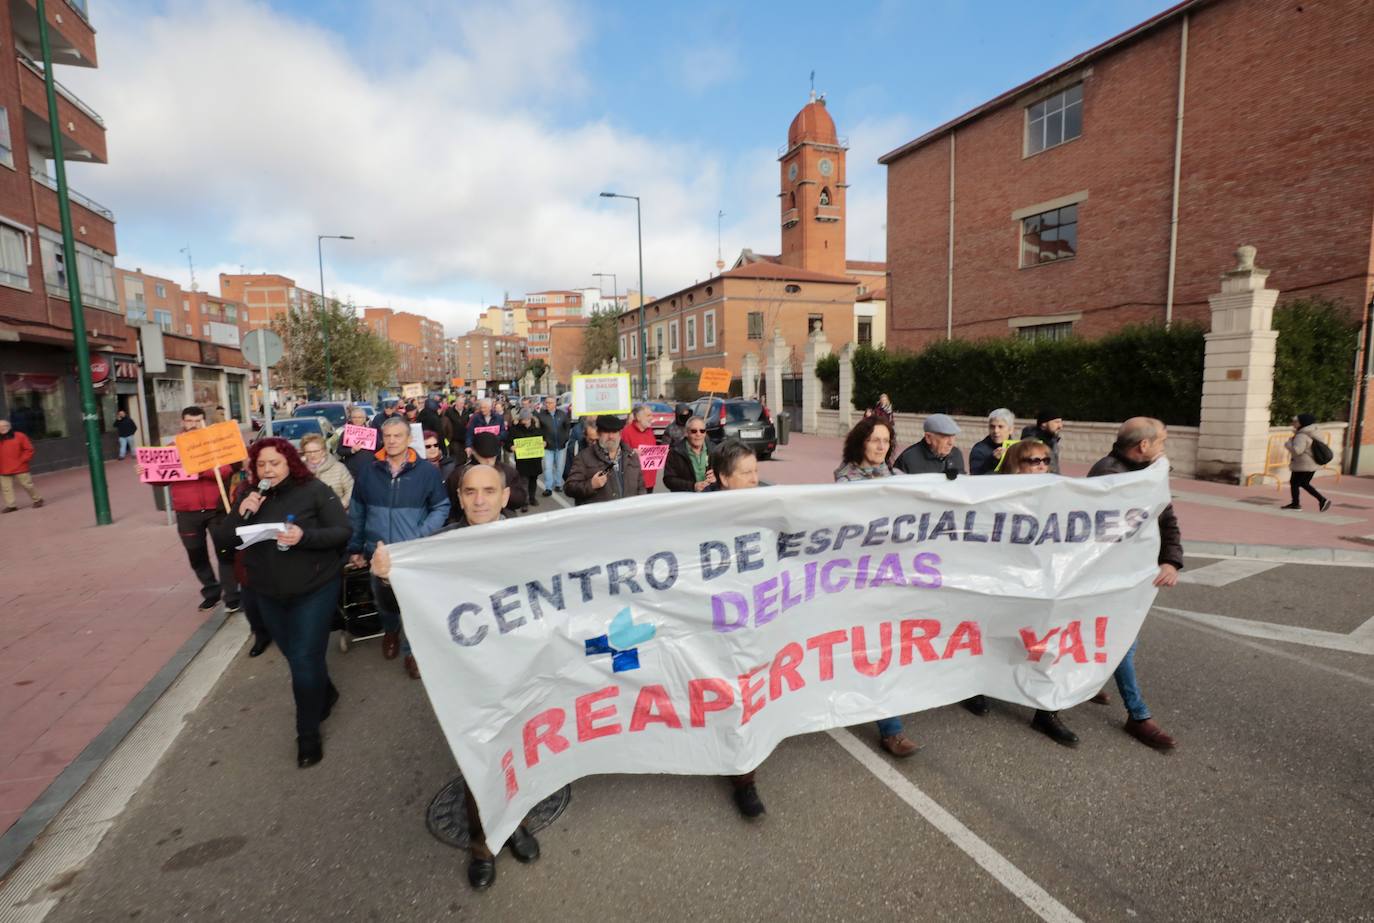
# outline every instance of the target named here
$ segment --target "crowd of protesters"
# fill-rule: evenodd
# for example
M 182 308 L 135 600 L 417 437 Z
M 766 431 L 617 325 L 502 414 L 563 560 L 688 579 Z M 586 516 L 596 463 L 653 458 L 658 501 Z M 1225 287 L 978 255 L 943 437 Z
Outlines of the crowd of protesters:
M 389 582 L 391 545 L 456 529 L 483 526 L 537 507 L 541 498 L 561 491 L 578 507 L 621 500 L 654 491 L 658 471 L 643 470 L 639 450 L 655 443 L 649 407 L 637 406 L 627 419 L 614 414 L 574 419 L 550 397 L 540 405 L 484 399 L 395 403 L 370 420 L 360 407 L 349 410 L 349 422 L 378 429 L 376 450 L 340 447 L 332 454 L 321 436 L 305 437 L 298 450 L 284 438 L 259 439 L 251 445 L 246 471 L 221 470 L 221 478 L 236 485 L 230 512 L 222 509 L 214 472 L 171 485 L 179 532 L 202 590 L 202 610 L 224 601 L 229 612 L 244 608 L 255 637 L 250 657 L 277 643 L 287 661 L 296 706 L 297 762 L 304 769 L 324 757 L 320 727 L 340 698 L 325 661 L 345 568 L 369 569 L 372 596 L 382 624 L 382 657 L 401 661 L 412 680 L 421 676 L 404 631 L 403 613 Z M 951 416 L 935 412 L 922 420 L 922 437 L 899 452 L 892 404 L 884 398 L 847 433 L 833 481 L 847 483 L 914 475 L 1059 475 L 1062 417 L 1046 409 L 1015 438 L 1013 412 L 1001 407 L 987 417 L 988 434 L 965 455 L 955 443 L 961 429 Z M 706 421 L 681 404 L 665 434 L 669 449 L 661 471 L 666 491 L 686 493 L 728 491 L 758 486 L 758 463 L 753 450 L 735 438 L 711 445 Z M 1164 454 L 1168 428 L 1159 420 L 1140 416 L 1123 422 L 1111 452 L 1091 467 L 1089 477 L 1145 468 Z M 1113 675 L 1127 713 L 1124 730 L 1147 746 L 1166 751 L 1176 745 L 1144 703 L 1134 663 L 1134 643 Z M 1183 563 L 1178 520 L 1169 506 L 1157 520 L 1161 538 L 1155 586 L 1174 586 Z M 468 814 L 473 843 L 467 876 L 474 888 L 487 888 L 495 879 L 495 858 L 482 841 L 480 819 L 470 800 Z M 895 714 L 877 721 L 878 744 L 893 758 L 909 758 L 921 748 Z M 730 779 L 734 802 L 743 817 L 754 819 L 766 813 L 752 771 Z M 1080 740 L 1058 712 L 1036 710 L 1028 724 L 1060 745 L 1076 746 Z M 1295 420 L 1293 503 L 1311 481 L 1297 477 L 1315 438 L 1310 419 Z M 235 553 L 235 528 L 254 521 L 286 523 L 274 541 L 257 542 Z M 539 843 L 523 824 L 506 843 L 519 861 L 538 859 Z M 994 704 L 980 694 L 960 703 L 975 716 L 987 716 Z M 184 431 L 205 426 L 205 412 L 190 406 L 181 415 Z M 412 424 L 423 430 L 423 456 L 412 447 Z M 1101 691 L 1090 701 L 1107 705 L 1109 697 Z M 0 455 L 7 429 L 0 420 Z

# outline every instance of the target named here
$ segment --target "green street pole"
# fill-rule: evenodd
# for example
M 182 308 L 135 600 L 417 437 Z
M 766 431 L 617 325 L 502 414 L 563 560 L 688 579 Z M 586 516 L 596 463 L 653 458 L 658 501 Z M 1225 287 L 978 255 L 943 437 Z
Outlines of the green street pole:
M 67 278 L 83 422 L 97 526 L 112 524 L 107 482 L 101 453 L 96 397 L 91 377 L 90 359 L 76 259 L 61 133 L 61 125 L 54 79 L 45 0 L 36 0 L 36 5 L 55 173 L 63 244 L 64 266 Z

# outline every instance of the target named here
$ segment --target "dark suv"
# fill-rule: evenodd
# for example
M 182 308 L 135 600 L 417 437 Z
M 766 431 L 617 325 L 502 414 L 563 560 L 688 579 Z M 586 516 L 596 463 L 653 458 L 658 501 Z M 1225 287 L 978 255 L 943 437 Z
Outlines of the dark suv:
M 708 440 L 713 444 L 717 444 L 731 437 L 738 438 L 752 448 L 760 460 L 769 460 L 777 445 L 776 429 L 770 411 L 758 400 L 739 398 L 702 398 L 690 404 L 693 414 L 706 420 Z

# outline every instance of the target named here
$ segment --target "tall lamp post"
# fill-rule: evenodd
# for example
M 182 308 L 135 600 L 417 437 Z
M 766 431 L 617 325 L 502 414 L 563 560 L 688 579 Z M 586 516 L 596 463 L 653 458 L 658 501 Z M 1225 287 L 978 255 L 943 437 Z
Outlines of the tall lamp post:
M 325 362 L 327 399 L 332 399 L 333 395 L 332 386 L 332 364 L 330 355 L 329 334 L 329 318 L 326 301 L 322 251 L 322 243 L 324 239 L 353 240 L 353 236 L 345 235 L 317 235 L 317 251 L 319 259 L 320 287 L 320 302 L 322 311 L 324 356 Z
M 641 360 L 641 399 L 647 399 L 648 393 L 646 342 L 644 336 L 645 312 L 645 299 L 643 269 L 642 224 L 641 203 L 639 197 L 611 192 L 600 192 L 601 197 L 611 198 L 632 199 L 636 204 L 639 276 L 639 291 L 640 301 L 638 339 L 637 347 Z

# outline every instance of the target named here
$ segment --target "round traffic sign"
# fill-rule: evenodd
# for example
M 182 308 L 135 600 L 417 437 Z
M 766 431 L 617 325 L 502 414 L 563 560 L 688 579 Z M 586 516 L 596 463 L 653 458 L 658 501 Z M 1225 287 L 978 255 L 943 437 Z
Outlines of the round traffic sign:
M 283 343 L 279 335 L 270 330 L 261 328 L 250 331 L 244 336 L 241 349 L 246 360 L 254 366 L 273 366 L 282 358 L 284 351 Z

